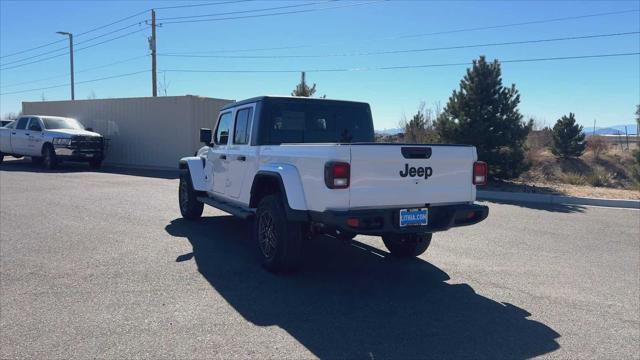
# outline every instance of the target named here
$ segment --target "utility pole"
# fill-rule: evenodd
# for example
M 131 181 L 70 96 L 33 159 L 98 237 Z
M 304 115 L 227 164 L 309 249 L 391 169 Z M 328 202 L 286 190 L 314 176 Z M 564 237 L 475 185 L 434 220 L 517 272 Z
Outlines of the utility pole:
M 74 91 L 74 69 L 73 48 L 73 34 L 68 32 L 66 32 L 58 31 L 57 33 L 61 35 L 65 35 L 69 37 L 69 41 L 70 61 L 70 70 L 71 100 L 75 100 Z
M 152 33 L 150 41 L 150 46 L 152 61 L 152 96 L 157 98 L 157 78 L 156 55 L 156 20 L 155 11 L 153 8 L 151 11 L 152 23 L 151 25 L 152 29 Z

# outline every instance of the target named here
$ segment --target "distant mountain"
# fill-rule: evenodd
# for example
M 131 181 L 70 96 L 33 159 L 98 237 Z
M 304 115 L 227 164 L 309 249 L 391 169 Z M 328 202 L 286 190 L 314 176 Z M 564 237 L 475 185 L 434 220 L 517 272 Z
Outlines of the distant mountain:
M 595 127 L 595 135 L 625 135 L 625 127 L 626 125 L 628 135 L 634 135 L 638 134 L 638 129 L 637 124 L 629 124 L 625 125 L 619 125 L 608 127 Z M 594 135 L 593 127 L 589 128 L 590 127 L 585 127 L 582 131 L 588 136 Z
M 400 133 L 404 133 L 404 129 L 402 128 L 390 128 L 386 129 L 381 129 L 375 130 L 376 133 L 384 135 L 394 135 Z

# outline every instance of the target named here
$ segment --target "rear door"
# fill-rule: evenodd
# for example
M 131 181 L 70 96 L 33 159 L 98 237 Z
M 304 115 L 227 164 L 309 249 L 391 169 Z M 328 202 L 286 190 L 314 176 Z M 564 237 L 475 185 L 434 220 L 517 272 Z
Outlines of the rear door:
M 472 182 L 472 169 L 476 156 L 474 146 L 441 146 L 386 144 L 351 144 L 351 169 L 350 208 L 411 207 L 423 207 L 427 204 L 432 205 L 473 201 L 475 197 Z
M 233 198 L 240 198 L 242 190 L 246 188 L 245 183 L 247 176 L 247 172 L 255 168 L 257 162 L 256 147 L 250 147 L 250 139 L 254 113 L 255 113 L 255 104 L 251 104 L 236 109 L 233 131 L 227 153 L 228 166 L 227 187 L 224 193 Z

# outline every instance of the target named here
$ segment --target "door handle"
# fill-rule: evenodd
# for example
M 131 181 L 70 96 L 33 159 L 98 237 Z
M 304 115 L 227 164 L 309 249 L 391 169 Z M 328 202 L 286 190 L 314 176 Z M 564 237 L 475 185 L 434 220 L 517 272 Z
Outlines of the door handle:
M 223 160 L 226 160 L 227 158 L 227 156 L 225 155 L 219 155 L 219 158 Z
M 240 155 L 241 156 L 237 156 L 237 160 L 242 161 L 246 161 L 246 156 Z
M 16 132 L 12 132 L 12 135 L 16 135 Z
M 29 136 L 31 134 L 29 133 L 25 133 L 25 135 Z

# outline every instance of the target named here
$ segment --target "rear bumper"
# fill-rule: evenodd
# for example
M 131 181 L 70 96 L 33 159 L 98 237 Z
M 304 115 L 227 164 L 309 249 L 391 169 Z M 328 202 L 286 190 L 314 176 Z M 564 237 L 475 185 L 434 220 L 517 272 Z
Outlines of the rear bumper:
M 428 221 L 428 226 L 415 226 L 399 227 L 399 215 L 400 209 L 362 210 L 338 211 L 310 212 L 311 221 L 333 230 L 357 234 L 374 235 L 380 236 L 385 234 L 400 233 L 430 233 L 448 230 L 453 227 L 472 225 L 480 222 L 487 218 L 489 211 L 488 206 L 473 204 L 457 204 L 459 205 L 434 206 L 429 208 Z M 358 219 L 359 227 L 352 227 L 347 224 L 347 219 Z

